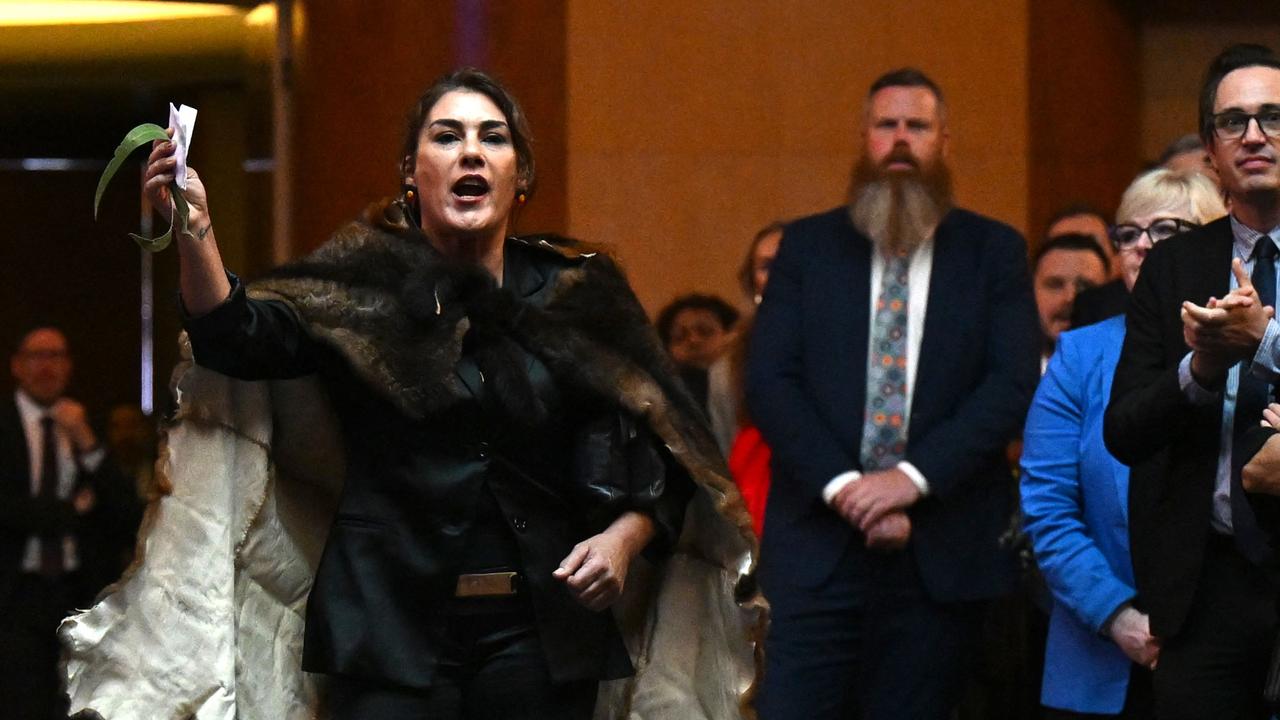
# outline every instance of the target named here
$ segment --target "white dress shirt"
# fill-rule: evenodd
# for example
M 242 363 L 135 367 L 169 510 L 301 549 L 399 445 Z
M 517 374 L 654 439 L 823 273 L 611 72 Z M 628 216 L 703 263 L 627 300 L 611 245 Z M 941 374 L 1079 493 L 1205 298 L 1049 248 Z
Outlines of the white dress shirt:
M 908 274 L 907 359 L 905 405 L 907 411 L 903 421 L 903 433 L 905 437 L 909 430 L 914 386 L 925 321 L 932 267 L 934 243 L 931 237 L 915 250 L 909 261 Z M 872 327 L 886 262 L 884 255 L 873 247 L 870 278 L 870 295 L 868 305 L 868 328 Z M 862 472 L 851 470 L 838 475 L 827 483 L 822 492 L 823 501 L 829 504 L 846 485 L 861 478 Z M 903 460 L 896 466 L 911 479 L 923 496 L 929 493 L 928 481 L 912 463 Z M 872 355 L 869 351 L 866 360 L 869 369 Z

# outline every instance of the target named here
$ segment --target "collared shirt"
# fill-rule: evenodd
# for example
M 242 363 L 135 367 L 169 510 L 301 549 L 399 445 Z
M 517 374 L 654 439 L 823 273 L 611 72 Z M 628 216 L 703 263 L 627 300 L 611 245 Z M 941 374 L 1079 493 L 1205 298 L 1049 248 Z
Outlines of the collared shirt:
M 916 249 L 909 260 L 908 271 L 907 359 L 905 404 L 907 411 L 903 424 L 904 435 L 908 432 L 910 420 L 914 386 L 923 334 L 931 276 L 934 242 L 931 237 Z M 873 327 L 876 306 L 881 290 L 881 285 L 886 264 L 885 256 L 873 247 L 870 278 L 870 292 L 868 318 L 868 327 Z M 848 484 L 860 478 L 862 473 L 854 469 L 837 476 L 827 483 L 822 492 L 823 500 L 829 504 L 838 492 Z M 904 472 L 915 484 L 922 494 L 928 494 L 929 488 L 927 480 L 913 464 L 904 460 L 898 463 L 897 468 Z M 867 352 L 868 371 L 871 360 L 871 353 Z
M 1220 533 L 1232 534 L 1230 491 L 1231 487 L 1232 450 L 1234 435 L 1234 414 L 1242 364 L 1236 364 L 1228 372 L 1222 392 L 1208 390 L 1195 381 L 1190 371 L 1192 353 L 1188 353 L 1179 364 L 1179 381 L 1185 396 L 1195 404 L 1206 405 L 1221 400 L 1223 409 L 1211 520 L 1212 527 Z M 1280 323 L 1274 318 L 1269 323 L 1255 355 L 1247 368 L 1256 377 L 1274 385 L 1280 378 Z M 1265 237 L 1280 246 L 1280 225 L 1266 234 L 1248 227 L 1231 215 L 1230 222 L 1234 239 L 1233 257 L 1243 260 L 1246 273 L 1252 274 L 1254 262 L 1252 258 L 1256 244 Z M 1234 274 L 1229 271 L 1230 276 L 1229 287 L 1233 290 L 1239 286 Z
M 42 428 L 42 419 L 50 414 L 50 408 L 42 406 L 19 389 L 15 394 L 15 401 L 27 442 L 30 470 L 29 486 L 32 496 L 38 496 L 43 465 Z M 63 430 L 55 424 L 55 433 L 57 442 L 58 472 L 56 493 L 59 499 L 68 500 L 74 491 L 79 466 L 91 471 L 97 469 L 105 457 L 105 450 L 98 448 L 77 458 L 70 441 Z M 26 572 L 38 572 L 41 567 L 41 545 L 39 536 L 33 535 L 27 538 L 22 560 L 22 569 Z M 74 537 L 64 535 L 62 542 L 64 556 L 63 568 L 71 572 L 79 567 L 79 559 Z

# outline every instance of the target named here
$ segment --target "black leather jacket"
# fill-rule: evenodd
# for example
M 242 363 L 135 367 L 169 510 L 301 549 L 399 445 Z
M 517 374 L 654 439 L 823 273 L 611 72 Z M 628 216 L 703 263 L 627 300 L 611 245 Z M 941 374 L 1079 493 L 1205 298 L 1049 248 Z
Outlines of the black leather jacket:
M 636 509 L 654 516 L 658 532 L 646 555 L 660 554 L 678 535 L 693 484 L 640 422 L 584 391 L 562 386 L 539 358 L 538 348 L 528 348 L 475 320 L 453 370 L 466 391 L 420 419 L 409 417 L 353 373 L 343 356 L 313 334 L 289 303 L 249 299 L 238 281 L 229 300 L 209 314 L 186 322 L 197 364 L 248 381 L 320 373 L 342 425 L 346 453 L 345 486 L 308 603 L 303 667 L 307 671 L 360 676 L 418 688 L 432 685 L 443 626 L 442 604 L 451 597 L 481 493 L 491 492 L 517 546 L 553 680 L 608 679 L 630 675 L 631 665 L 609 612 L 595 614 L 575 602 L 551 573 L 576 543 L 603 529 L 622 512 Z M 579 261 L 511 240 L 506 248 L 504 290 L 484 289 L 504 302 L 508 314 L 544 304 L 550 278 Z

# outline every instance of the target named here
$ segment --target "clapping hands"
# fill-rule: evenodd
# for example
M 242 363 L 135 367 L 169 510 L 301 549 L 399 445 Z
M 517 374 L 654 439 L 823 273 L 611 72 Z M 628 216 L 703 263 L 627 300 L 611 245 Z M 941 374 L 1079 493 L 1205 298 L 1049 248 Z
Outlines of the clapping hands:
M 1182 303 L 1181 315 L 1185 342 L 1193 350 L 1192 371 L 1197 380 L 1207 386 L 1219 386 L 1232 364 L 1253 357 L 1275 311 L 1274 307 L 1262 305 L 1241 260 L 1237 258 L 1232 261 L 1232 267 L 1238 286 L 1221 299 L 1211 297 L 1204 307 L 1188 301 Z

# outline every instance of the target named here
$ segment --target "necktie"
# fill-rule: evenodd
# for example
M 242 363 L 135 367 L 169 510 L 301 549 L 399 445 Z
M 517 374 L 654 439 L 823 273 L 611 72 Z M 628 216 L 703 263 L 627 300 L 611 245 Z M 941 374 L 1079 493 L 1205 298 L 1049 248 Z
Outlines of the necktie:
M 43 500 L 56 501 L 58 497 L 59 470 L 58 463 L 57 440 L 53 418 L 46 416 L 41 418 L 42 436 L 42 446 L 40 482 L 37 496 Z M 41 574 L 50 577 L 55 577 L 63 572 L 63 561 L 62 538 L 57 532 L 40 535 L 41 555 Z
M 870 334 L 870 360 L 867 375 L 866 406 L 861 447 L 862 466 L 864 471 L 872 471 L 896 465 L 905 455 L 906 382 L 907 350 L 908 258 L 894 255 L 886 260 Z
M 1248 461 L 1242 441 L 1247 430 L 1257 425 L 1270 395 L 1270 387 L 1266 382 L 1253 376 L 1249 371 L 1250 360 L 1240 363 L 1240 376 L 1233 426 L 1231 489 L 1232 526 L 1237 548 L 1252 562 L 1260 564 L 1266 561 L 1271 553 L 1266 537 L 1259 526 L 1241 484 L 1241 469 Z M 1254 267 L 1250 278 L 1262 305 L 1275 306 L 1276 280 L 1275 259 L 1277 255 L 1277 246 L 1267 235 L 1258 240 L 1254 253 Z

